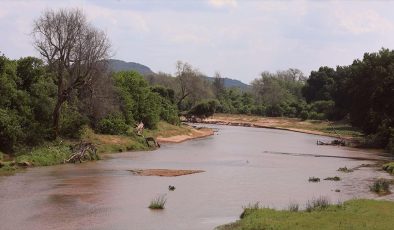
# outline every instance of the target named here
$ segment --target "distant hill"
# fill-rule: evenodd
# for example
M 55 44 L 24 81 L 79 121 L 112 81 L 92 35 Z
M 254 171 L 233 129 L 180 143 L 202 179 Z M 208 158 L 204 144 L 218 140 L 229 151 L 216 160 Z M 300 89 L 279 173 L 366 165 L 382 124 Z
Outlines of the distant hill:
M 143 75 L 149 74 L 153 74 L 154 72 L 148 67 L 144 65 L 138 63 L 132 62 L 126 62 L 121 60 L 113 59 L 109 59 L 108 61 L 110 70 L 115 72 L 122 71 L 130 71 L 132 70 L 137 72 Z
M 128 71 L 132 70 L 137 72 L 143 75 L 154 74 L 154 72 L 147 66 L 138 63 L 132 62 L 126 62 L 121 60 L 113 59 L 109 59 L 108 61 L 110 70 L 115 72 L 122 71 Z M 224 78 L 224 86 L 227 88 L 238 88 L 244 91 L 250 89 L 250 86 L 238 80 L 229 78 Z M 205 77 L 206 79 L 207 80 L 212 82 L 214 81 L 214 77 Z
M 224 87 L 227 88 L 238 88 L 242 90 L 248 90 L 250 89 L 250 85 L 244 83 L 238 80 L 229 78 L 225 77 L 227 78 L 224 78 Z M 206 77 L 207 80 L 213 82 L 214 80 L 214 78 L 212 77 Z

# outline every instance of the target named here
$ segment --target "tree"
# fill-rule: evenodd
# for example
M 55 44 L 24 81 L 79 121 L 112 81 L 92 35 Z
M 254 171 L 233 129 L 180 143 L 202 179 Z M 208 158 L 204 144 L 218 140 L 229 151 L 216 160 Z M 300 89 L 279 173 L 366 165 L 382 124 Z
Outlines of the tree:
M 203 75 L 199 71 L 195 69 L 189 64 L 185 62 L 178 61 L 176 65 L 176 80 L 178 84 L 177 95 L 178 100 L 177 105 L 180 110 L 191 107 L 199 101 L 205 98 L 210 98 L 212 95 L 211 87 L 211 83 L 205 80 Z M 188 103 L 183 103 L 185 101 Z
M 224 88 L 224 78 L 222 78 L 219 72 L 216 72 L 214 76 L 213 87 L 214 93 L 217 99 L 218 97 L 219 99 L 220 94 L 223 92 Z
M 105 33 L 89 24 L 81 10 L 75 9 L 61 9 L 57 11 L 47 10 L 34 23 L 33 33 L 34 45 L 49 66 L 49 70 L 53 73 L 55 83 L 57 86 L 57 99 L 53 114 L 53 125 L 54 137 L 57 137 L 59 133 L 59 122 L 62 104 L 70 98 L 72 92 L 90 83 L 98 68 L 109 55 L 110 43 Z

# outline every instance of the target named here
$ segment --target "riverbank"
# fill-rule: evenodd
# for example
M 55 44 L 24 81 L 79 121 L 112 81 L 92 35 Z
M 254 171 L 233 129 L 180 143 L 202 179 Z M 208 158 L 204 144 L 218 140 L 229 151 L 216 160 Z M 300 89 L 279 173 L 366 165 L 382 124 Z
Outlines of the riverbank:
M 107 135 L 95 133 L 92 129 L 86 127 L 80 140 L 59 139 L 53 142 L 48 142 L 40 146 L 34 147 L 34 148 L 16 153 L 14 157 L 5 154 L 1 154 L 0 163 L 0 176 L 5 175 L 11 175 L 18 171 L 28 167 L 45 166 L 63 164 L 65 160 L 71 156 L 72 152 L 71 147 L 81 141 L 91 143 L 97 148 L 98 159 L 101 159 L 100 155 L 114 153 L 129 151 L 146 151 L 156 149 L 152 146 L 147 146 L 145 139 L 143 137 L 132 134 L 133 135 Z M 144 130 L 144 137 L 153 137 L 160 143 L 165 143 L 169 142 L 173 143 L 177 143 L 197 138 L 205 137 L 213 134 L 213 130 L 208 128 L 196 129 L 187 125 L 182 125 L 178 126 L 160 121 L 156 130 Z
M 348 124 L 343 122 L 332 122 L 317 120 L 303 120 L 296 118 L 272 117 L 265 117 L 249 115 L 229 114 L 216 114 L 211 117 L 203 120 L 200 123 L 238 126 L 253 127 L 262 128 L 279 129 L 310 134 L 334 137 L 338 137 L 338 133 L 342 138 L 349 140 L 361 137 L 362 133 L 357 129 L 352 127 Z
M 394 212 L 394 202 L 387 201 L 367 200 L 351 200 L 341 204 L 329 205 L 321 204 L 314 209 L 307 211 L 298 211 L 293 204 L 293 210 L 277 210 L 266 208 L 250 207 L 245 209 L 241 219 L 234 223 L 218 227 L 217 230 L 233 230 L 272 229 L 348 229 L 391 229 L 394 224 L 393 214 Z

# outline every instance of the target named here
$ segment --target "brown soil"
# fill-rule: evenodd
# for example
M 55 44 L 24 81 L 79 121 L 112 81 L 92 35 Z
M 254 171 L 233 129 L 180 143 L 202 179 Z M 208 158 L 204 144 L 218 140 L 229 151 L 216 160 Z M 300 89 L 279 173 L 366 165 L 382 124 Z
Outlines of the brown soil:
M 160 143 L 179 143 L 187 140 L 209 136 L 214 134 L 213 130 L 208 128 L 202 128 L 200 129 L 192 129 L 190 133 L 189 134 L 179 135 L 168 137 L 157 136 L 157 141 Z
M 187 175 L 191 174 L 205 172 L 202 170 L 180 170 L 162 169 L 135 169 L 131 170 L 127 170 L 129 171 L 136 175 L 143 176 L 156 176 L 169 177 L 173 177 Z

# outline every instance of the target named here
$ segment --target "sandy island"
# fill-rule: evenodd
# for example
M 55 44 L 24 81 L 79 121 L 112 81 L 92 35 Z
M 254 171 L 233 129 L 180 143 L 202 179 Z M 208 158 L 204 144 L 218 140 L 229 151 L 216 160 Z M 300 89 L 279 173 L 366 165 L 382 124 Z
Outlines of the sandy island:
M 191 174 L 205 172 L 202 170 L 181 170 L 163 169 L 135 169 L 131 170 L 127 170 L 129 171 L 136 175 L 141 176 L 154 176 L 169 177 L 173 177 L 187 175 Z

